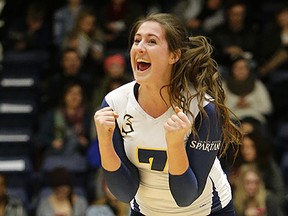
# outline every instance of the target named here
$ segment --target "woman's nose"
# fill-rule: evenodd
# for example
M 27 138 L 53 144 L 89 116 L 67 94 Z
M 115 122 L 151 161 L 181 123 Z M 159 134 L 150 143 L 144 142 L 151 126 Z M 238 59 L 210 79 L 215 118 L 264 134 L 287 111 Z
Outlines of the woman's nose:
M 145 44 L 144 46 L 143 42 L 140 42 L 137 46 L 137 50 L 139 53 L 143 53 L 145 50 Z

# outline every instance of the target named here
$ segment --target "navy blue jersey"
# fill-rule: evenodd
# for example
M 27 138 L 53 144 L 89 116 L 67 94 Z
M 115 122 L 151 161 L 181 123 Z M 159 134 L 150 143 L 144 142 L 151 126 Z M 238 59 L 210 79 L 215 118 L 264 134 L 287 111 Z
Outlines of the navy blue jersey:
M 221 146 L 221 122 L 216 113 L 212 98 L 207 95 L 207 99 L 203 105 L 208 115 L 208 118 L 200 118 L 197 99 L 192 99 L 190 109 L 194 116 L 190 117 L 190 121 L 194 124 L 198 134 L 197 138 L 190 134 L 185 137 L 185 144 L 190 166 L 184 174 L 180 175 L 172 175 L 168 173 L 169 167 L 167 156 L 167 148 L 165 136 L 164 124 L 175 112 L 171 106 L 164 114 L 156 118 L 151 117 L 141 108 L 136 99 L 135 94 L 135 89 L 138 84 L 134 81 L 109 93 L 104 100 L 102 106 L 109 106 L 119 114 L 113 140 L 114 147 L 122 162 L 120 168 L 114 172 L 109 172 L 104 170 L 104 175 L 108 185 L 113 194 L 119 199 L 125 202 L 130 202 L 132 209 L 146 215 L 189 215 L 198 216 L 208 215 L 226 206 L 231 200 L 231 189 L 226 176 L 222 169 L 219 161 L 217 157 L 218 152 Z

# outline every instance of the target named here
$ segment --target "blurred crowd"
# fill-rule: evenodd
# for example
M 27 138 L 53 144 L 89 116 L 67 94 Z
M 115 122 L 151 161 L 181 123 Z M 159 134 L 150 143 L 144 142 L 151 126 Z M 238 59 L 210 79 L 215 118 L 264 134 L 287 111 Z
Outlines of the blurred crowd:
M 128 37 L 131 24 L 138 18 L 152 12 L 166 12 L 176 14 L 184 23 L 190 36 L 203 35 L 208 37 L 214 48 L 214 58 L 218 63 L 223 82 L 227 105 L 235 114 L 231 119 L 239 119 L 244 135 L 243 142 L 236 157 L 232 148 L 221 160 L 233 189 L 234 205 L 238 216 L 288 216 L 288 16 L 288 3 L 284 0 L 261 0 L 257 1 L 241 0 L 86 0 L 0 0 L 0 54 L 1 66 L 0 109 L 1 113 L 0 136 L 26 131 L 28 122 L 31 139 L 29 143 L 29 150 L 16 155 L 16 146 L 10 151 L 0 146 L 0 215 L 71 216 L 113 215 L 122 216 L 129 215 L 129 205 L 120 202 L 111 194 L 102 177 L 100 158 L 96 134 L 93 123 L 93 113 L 100 107 L 103 97 L 110 91 L 128 82 L 133 79 L 129 61 L 129 44 Z M 26 126 L 20 127 L 20 117 L 8 117 L 4 104 L 21 103 L 27 99 L 33 105 L 34 113 L 23 120 Z M 1 167 L 3 161 L 22 157 L 31 162 L 28 174 L 23 176 Z M 28 183 L 24 186 L 24 195 L 17 192 L 14 181 L 20 178 Z M 34 80 L 31 89 L 23 82 L 23 78 Z

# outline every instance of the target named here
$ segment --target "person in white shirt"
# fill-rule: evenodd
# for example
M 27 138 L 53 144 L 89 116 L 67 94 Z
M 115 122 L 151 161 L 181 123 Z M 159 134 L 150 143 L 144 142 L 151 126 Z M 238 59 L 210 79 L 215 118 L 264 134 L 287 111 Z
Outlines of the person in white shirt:
M 234 113 L 239 119 L 243 119 L 247 117 L 251 117 L 265 125 L 267 121 L 267 117 L 271 114 L 273 110 L 273 106 L 268 89 L 266 87 L 262 81 L 258 79 L 249 64 L 249 60 L 241 56 L 239 56 L 233 60 L 231 66 L 230 71 L 227 76 L 223 81 L 223 87 L 225 91 L 226 95 L 226 104 Z

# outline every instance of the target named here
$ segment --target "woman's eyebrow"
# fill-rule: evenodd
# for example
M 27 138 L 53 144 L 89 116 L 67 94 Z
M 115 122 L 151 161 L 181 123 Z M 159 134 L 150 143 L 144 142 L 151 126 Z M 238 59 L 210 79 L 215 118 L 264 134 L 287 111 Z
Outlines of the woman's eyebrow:
M 152 37 L 152 36 L 157 38 L 160 39 L 158 35 L 152 33 L 148 33 L 150 34 L 147 34 L 147 36 Z M 142 34 L 138 33 L 136 33 L 135 36 L 142 36 Z

